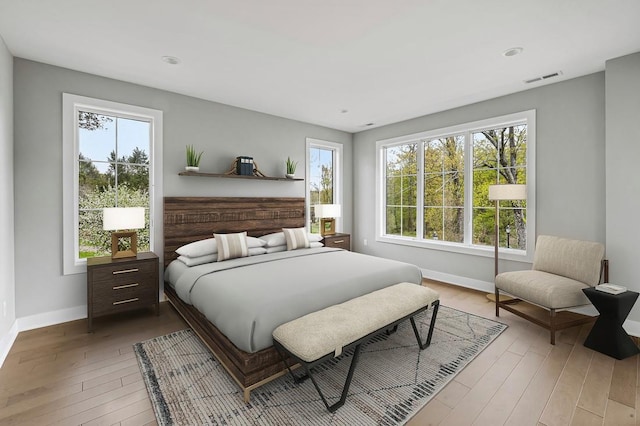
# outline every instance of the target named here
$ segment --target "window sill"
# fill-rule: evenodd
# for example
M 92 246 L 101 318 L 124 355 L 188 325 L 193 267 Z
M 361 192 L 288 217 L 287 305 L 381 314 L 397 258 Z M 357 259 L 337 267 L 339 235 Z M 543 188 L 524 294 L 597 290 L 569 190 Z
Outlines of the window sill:
M 415 238 L 402 237 L 386 235 L 376 237 L 377 242 L 407 246 L 433 250 L 445 251 L 455 253 L 476 256 L 494 258 L 494 246 L 473 246 L 441 241 L 436 242 L 431 240 L 422 240 Z M 529 255 L 526 251 L 522 250 L 510 249 L 501 247 L 499 250 L 499 259 L 525 263 L 532 263 L 533 259 L 533 254 Z

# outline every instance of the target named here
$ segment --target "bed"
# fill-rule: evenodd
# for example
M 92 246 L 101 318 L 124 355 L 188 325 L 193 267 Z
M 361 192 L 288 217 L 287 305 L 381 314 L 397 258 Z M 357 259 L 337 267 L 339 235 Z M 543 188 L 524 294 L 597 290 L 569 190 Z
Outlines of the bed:
M 304 227 L 305 198 L 234 198 L 166 197 L 164 201 L 165 267 L 165 294 L 171 303 L 209 348 L 241 388 L 247 402 L 252 390 L 285 373 L 282 362 L 272 345 L 271 332 L 280 324 L 318 310 L 402 281 L 421 283 L 421 272 L 416 266 L 332 248 L 308 248 L 246 257 L 188 267 L 176 258 L 175 250 L 184 244 L 212 237 L 213 232 L 226 233 L 248 231 L 249 235 L 257 237 L 279 231 L 283 228 Z

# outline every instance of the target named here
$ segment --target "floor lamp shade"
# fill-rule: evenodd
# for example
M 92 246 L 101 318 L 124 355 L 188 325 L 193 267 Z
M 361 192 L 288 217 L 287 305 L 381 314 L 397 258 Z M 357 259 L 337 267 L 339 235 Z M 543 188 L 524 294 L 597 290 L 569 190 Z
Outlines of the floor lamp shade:
M 314 206 L 314 213 L 316 217 L 321 219 L 320 228 L 320 232 L 322 236 L 335 234 L 335 218 L 341 217 L 341 205 L 335 204 L 319 204 Z
M 522 184 L 498 184 L 494 185 L 489 185 L 489 194 L 488 198 L 492 201 L 509 200 L 523 200 L 527 198 L 526 189 L 526 185 Z
M 121 232 L 112 232 L 112 258 L 124 258 L 137 256 L 137 232 L 131 230 L 145 228 L 145 209 L 142 207 L 134 207 L 132 208 L 107 208 L 103 209 L 103 230 L 119 231 Z M 129 250 L 119 250 L 119 243 L 121 238 L 130 238 L 130 246 Z

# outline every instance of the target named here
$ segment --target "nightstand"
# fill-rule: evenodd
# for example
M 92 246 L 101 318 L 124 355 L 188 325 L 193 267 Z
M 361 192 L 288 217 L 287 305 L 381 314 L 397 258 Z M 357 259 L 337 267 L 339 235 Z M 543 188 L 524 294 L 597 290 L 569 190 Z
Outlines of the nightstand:
M 346 250 L 350 250 L 350 234 L 342 233 L 336 233 L 336 234 L 324 236 L 321 242 L 327 247 L 340 248 Z
M 92 331 L 93 318 L 132 310 L 154 305 L 157 316 L 159 314 L 159 260 L 157 254 L 150 252 L 138 253 L 137 257 L 114 259 L 110 256 L 87 258 L 87 290 L 88 332 Z

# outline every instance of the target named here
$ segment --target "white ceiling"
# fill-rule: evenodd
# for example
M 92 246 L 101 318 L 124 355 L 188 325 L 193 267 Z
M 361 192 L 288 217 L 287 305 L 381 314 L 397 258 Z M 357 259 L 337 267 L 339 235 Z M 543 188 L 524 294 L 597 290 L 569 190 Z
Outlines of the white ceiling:
M 603 70 L 606 60 L 640 51 L 640 0 L 201 0 L 113 0 L 98 2 L 83 0 L 0 0 L 0 34 L 14 56 L 126 81 L 351 132 L 387 124 Z M 562 70 L 562 76 L 528 85 L 522 81 Z M 507 58 L 501 54 L 511 47 L 523 47 L 523 54 Z M 160 60 L 164 54 L 180 58 L 181 63 L 172 66 Z

